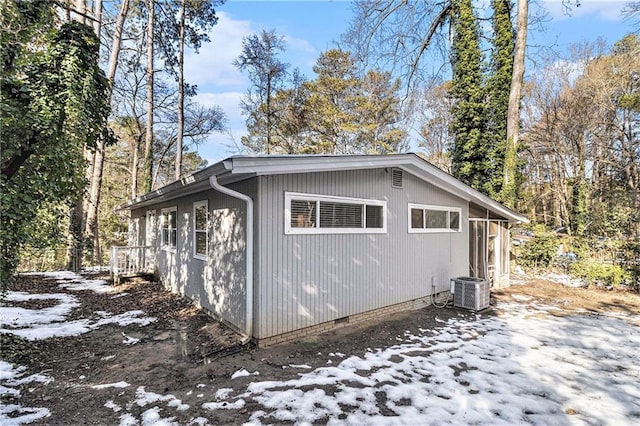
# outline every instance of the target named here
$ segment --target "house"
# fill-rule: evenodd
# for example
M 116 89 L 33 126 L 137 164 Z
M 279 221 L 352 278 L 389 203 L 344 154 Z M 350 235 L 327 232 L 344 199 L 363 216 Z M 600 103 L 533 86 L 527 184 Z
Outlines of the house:
M 394 311 L 411 309 L 427 305 L 431 295 L 449 291 L 452 277 L 470 276 L 490 279 L 496 288 L 509 285 L 509 224 L 528 220 L 524 217 L 462 183 L 414 154 L 379 155 L 358 155 L 234 156 L 120 206 L 131 211 L 130 244 L 145 247 L 147 260 L 166 287 L 190 298 L 211 314 L 257 341 L 263 346 Z

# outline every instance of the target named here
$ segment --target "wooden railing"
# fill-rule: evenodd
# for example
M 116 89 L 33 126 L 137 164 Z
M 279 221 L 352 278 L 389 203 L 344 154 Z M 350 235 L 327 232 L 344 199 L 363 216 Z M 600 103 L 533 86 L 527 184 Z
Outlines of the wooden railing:
M 154 273 L 155 261 L 153 250 L 151 246 L 112 246 L 111 251 L 110 267 L 112 278 L 117 285 L 122 277 L 129 277 L 144 274 Z

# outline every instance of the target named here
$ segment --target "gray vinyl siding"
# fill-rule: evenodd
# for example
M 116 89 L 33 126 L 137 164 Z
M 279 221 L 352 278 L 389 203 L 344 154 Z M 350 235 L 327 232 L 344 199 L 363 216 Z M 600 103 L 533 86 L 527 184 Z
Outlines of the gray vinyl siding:
M 157 245 L 161 245 L 160 228 L 160 218 L 162 209 L 177 206 L 177 225 L 178 229 L 177 248 L 174 252 L 156 247 L 156 267 L 159 278 L 165 287 L 173 292 L 181 294 L 191 299 L 198 305 L 240 330 L 244 330 L 246 326 L 246 240 L 245 236 L 246 220 L 246 208 L 244 202 L 217 192 L 212 189 L 185 197 L 132 211 L 132 219 L 138 219 L 140 232 L 139 241 L 143 242 L 145 229 L 144 223 L 146 210 L 156 210 L 157 220 Z M 193 202 L 208 200 L 208 210 L 210 214 L 209 241 L 209 253 L 206 259 L 194 258 L 193 213 Z M 247 183 L 234 185 L 234 189 L 247 193 Z
M 255 313 L 257 326 L 253 336 L 263 338 L 366 311 L 426 296 L 431 293 L 432 276 L 439 292 L 449 288 L 449 278 L 468 274 L 468 207 L 465 201 L 439 189 L 405 172 L 403 189 L 392 188 L 390 169 L 374 169 L 337 172 L 260 176 L 256 209 L 257 226 L 256 255 L 257 308 Z M 284 235 L 285 191 L 381 200 L 387 200 L 387 234 L 344 234 Z M 462 208 L 461 233 L 408 233 L 408 203 L 430 204 Z

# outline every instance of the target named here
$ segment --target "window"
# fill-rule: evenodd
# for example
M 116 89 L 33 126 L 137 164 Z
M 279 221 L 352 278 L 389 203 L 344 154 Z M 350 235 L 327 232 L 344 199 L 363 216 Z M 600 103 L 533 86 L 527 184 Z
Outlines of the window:
M 408 204 L 409 214 L 409 233 L 432 232 L 461 232 L 461 208 L 439 206 L 412 204 Z
M 162 236 L 161 234 L 162 241 L 162 247 L 166 249 L 177 249 L 177 207 L 171 207 L 167 208 L 161 210 Z
M 293 193 L 286 192 L 285 197 L 285 233 L 290 234 L 363 233 L 386 233 L 386 201 L 309 194 Z
M 208 200 L 195 202 L 193 206 L 194 234 L 194 257 L 199 258 L 206 258 L 208 251 Z

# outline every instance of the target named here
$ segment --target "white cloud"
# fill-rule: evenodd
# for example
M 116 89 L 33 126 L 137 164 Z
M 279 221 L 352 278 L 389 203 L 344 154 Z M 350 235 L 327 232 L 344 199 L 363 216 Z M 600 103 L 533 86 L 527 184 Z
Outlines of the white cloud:
M 242 50 L 242 39 L 255 31 L 251 26 L 251 22 L 244 20 L 233 20 L 226 12 L 218 12 L 219 21 L 210 34 L 211 42 L 202 45 L 198 54 L 192 51 L 185 56 L 185 70 L 186 80 L 200 86 L 236 87 L 246 85 L 246 79 L 233 65 L 233 61 L 238 57 Z
M 295 51 L 317 54 L 317 50 L 308 40 L 300 39 L 289 35 L 285 35 L 284 39 L 287 45 L 288 49 L 291 49 Z
M 610 21 L 622 20 L 620 13 L 627 3 L 625 0 L 579 0 L 580 6 L 576 8 L 575 4 L 568 8 L 563 5 L 563 0 L 544 0 L 542 7 L 548 11 L 549 17 L 555 20 L 562 20 L 574 17 L 578 17 L 588 15 L 592 15 Z

